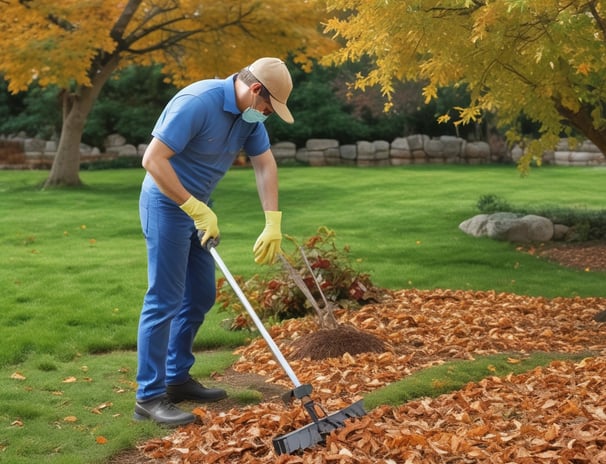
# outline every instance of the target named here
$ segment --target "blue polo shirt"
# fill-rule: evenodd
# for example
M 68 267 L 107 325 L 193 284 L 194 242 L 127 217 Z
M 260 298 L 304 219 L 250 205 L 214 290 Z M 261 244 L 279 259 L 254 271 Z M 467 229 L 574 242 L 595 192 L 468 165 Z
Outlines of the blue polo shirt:
M 183 185 L 190 193 L 200 200 L 206 202 L 219 181 L 233 164 L 235 159 L 242 149 L 250 156 L 260 155 L 270 148 L 269 138 L 264 125 L 259 123 L 247 123 L 242 119 L 240 110 L 236 106 L 234 83 L 235 74 L 225 79 L 214 79 L 198 81 L 182 89 L 169 102 L 160 116 L 152 132 L 153 136 L 161 141 L 176 153 L 169 161 Z M 143 187 L 148 190 L 156 188 L 151 175 L 147 174 Z

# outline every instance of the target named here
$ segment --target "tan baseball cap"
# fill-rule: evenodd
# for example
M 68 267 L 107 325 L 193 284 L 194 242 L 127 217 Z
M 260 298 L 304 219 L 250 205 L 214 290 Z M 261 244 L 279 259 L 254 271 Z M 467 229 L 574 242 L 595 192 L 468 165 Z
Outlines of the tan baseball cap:
M 288 123 L 293 123 L 294 119 L 286 104 L 293 87 L 291 76 L 284 62 L 277 58 L 265 57 L 257 60 L 247 68 L 254 76 L 267 90 L 270 94 L 270 101 L 274 110 L 282 120 Z

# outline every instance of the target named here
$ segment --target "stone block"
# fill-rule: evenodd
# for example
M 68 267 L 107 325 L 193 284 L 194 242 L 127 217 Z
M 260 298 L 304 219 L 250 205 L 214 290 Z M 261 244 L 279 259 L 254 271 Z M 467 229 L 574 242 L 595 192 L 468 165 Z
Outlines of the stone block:
M 421 134 L 415 134 L 417 135 L 412 135 L 407 137 L 408 142 L 410 150 L 412 151 L 419 150 L 423 150 L 424 148 L 425 142 L 430 139 L 429 136 Z
M 24 151 L 32 154 L 34 152 L 43 153 L 45 149 L 46 145 L 46 141 L 42 139 L 36 138 L 28 138 L 23 141 Z
M 390 160 L 391 165 L 396 166 L 406 165 L 410 165 L 414 163 L 413 162 L 412 158 L 401 158 L 391 157 Z
M 303 148 L 299 148 L 296 153 L 295 157 L 296 161 L 306 164 L 308 164 L 308 153 L 307 149 Z
M 375 148 L 372 142 L 364 141 L 358 141 L 357 144 L 357 160 L 370 160 L 375 159 Z
M 311 151 L 320 151 L 325 150 L 331 148 L 338 148 L 340 143 L 336 140 L 330 139 L 308 139 L 305 148 Z
M 412 156 L 407 139 L 403 137 L 394 139 L 390 147 L 390 157 L 393 158 L 406 159 L 410 159 Z
M 112 147 L 116 147 L 120 146 L 125 145 L 127 141 L 126 140 L 122 135 L 118 134 L 110 134 L 105 138 L 104 143 L 106 150 Z
M 470 142 L 466 144 L 465 149 L 465 158 L 481 158 L 487 160 L 490 158 L 490 147 L 487 142 L 479 141 L 474 142 Z
M 379 140 L 377 141 L 372 142 L 375 152 L 375 159 L 380 160 L 384 160 L 389 159 L 389 143 L 386 141 Z
M 357 157 L 357 148 L 355 144 L 344 144 L 339 147 L 340 158 L 346 160 L 355 160 Z
M 307 150 L 307 161 L 310 166 L 326 166 L 325 152 L 320 150 L 318 151 L 311 150 Z
M 279 142 L 271 146 L 271 150 L 276 160 L 295 159 L 297 149 L 295 144 L 291 142 Z
M 442 141 L 438 139 L 430 139 L 425 142 L 424 148 L 426 155 L 430 158 L 444 158 L 444 145 Z
M 459 137 L 453 136 L 441 136 L 440 140 L 443 144 L 443 152 L 445 157 L 448 158 L 459 157 L 462 153 L 462 148 L 465 144 L 465 140 Z

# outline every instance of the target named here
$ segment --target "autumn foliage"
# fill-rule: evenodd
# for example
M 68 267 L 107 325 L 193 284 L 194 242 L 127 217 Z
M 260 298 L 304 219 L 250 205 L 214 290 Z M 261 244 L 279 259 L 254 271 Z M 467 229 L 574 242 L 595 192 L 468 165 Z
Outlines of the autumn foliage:
M 2 51 L 0 70 L 11 92 L 25 91 L 33 81 L 43 86 L 56 85 L 60 90 L 59 101 L 63 109 L 63 125 L 57 153 L 46 186 L 79 185 L 79 159 L 80 141 L 86 119 L 101 89 L 116 70 L 132 64 L 160 64 L 168 79 L 178 86 L 203 78 L 224 77 L 239 70 L 261 56 L 277 56 L 285 59 L 290 53 L 297 62 L 310 65 L 309 56 L 321 56 L 334 48 L 334 43 L 318 28 L 325 11 L 315 2 L 285 2 L 278 0 L 251 2 L 241 0 L 213 1 L 173 0 L 112 2 L 100 0 L 3 0 L 0 4 L 3 19 L 0 23 L 0 43 Z
M 498 124 L 508 131 L 509 141 L 525 144 L 528 150 L 521 164 L 526 167 L 534 157 L 540 157 L 544 149 L 552 150 L 561 134 L 581 134 L 606 152 L 606 119 L 603 103 L 606 99 L 603 77 L 606 70 L 606 2 L 602 0 L 573 0 L 569 1 L 535 0 L 438 0 L 404 1 L 328 0 L 334 15 L 325 28 L 345 45 L 326 59 L 337 64 L 371 57 L 374 68 L 366 74 L 357 76 L 356 85 L 361 88 L 378 85 L 389 99 L 394 89 L 393 80 L 425 81 L 424 94 L 427 101 L 435 99 L 439 88 L 448 85 L 463 86 L 469 90 L 472 103 L 459 109 L 453 124 L 458 125 L 481 119 L 485 111 L 498 114 Z M 519 119 L 523 115 L 540 124 L 541 141 L 522 140 Z M 439 118 L 444 124 L 453 122 L 448 113 Z
M 438 290 L 433 291 L 404 290 L 395 292 L 391 301 L 366 306 L 359 311 L 340 313 L 340 321 L 370 332 L 389 343 L 390 348 L 384 352 L 349 355 L 317 361 L 304 360 L 291 362 L 301 381 L 311 383 L 320 402 L 330 411 L 341 409 L 368 393 L 404 378 L 419 370 L 451 360 L 462 360 L 493 353 L 509 353 L 508 362 L 514 365 L 531 352 L 583 353 L 588 357 L 579 362 L 556 361 L 544 368 L 537 368 L 524 374 L 495 377 L 489 365 L 484 380 L 435 398 L 420 398 L 398 406 L 380 406 L 332 433 L 324 446 L 318 446 L 299 455 L 277 457 L 272 450 L 272 438 L 310 423 L 306 413 L 296 406 L 286 407 L 280 400 L 224 411 L 201 407 L 194 410 L 201 422 L 180 429 L 166 437 L 147 442 L 139 448 L 147 458 L 166 459 L 172 462 L 263 463 L 422 463 L 509 462 L 530 463 L 576 462 L 599 463 L 605 460 L 604 442 L 606 435 L 606 359 L 604 355 L 606 339 L 602 325 L 592 318 L 606 307 L 605 298 L 536 298 L 504 293 Z M 289 387 L 288 380 L 261 339 L 238 351 L 242 358 L 234 366 L 238 371 L 262 374 L 271 382 Z M 314 323 L 310 320 L 293 320 L 272 329 L 272 335 L 288 357 L 290 353 L 290 341 L 309 333 Z

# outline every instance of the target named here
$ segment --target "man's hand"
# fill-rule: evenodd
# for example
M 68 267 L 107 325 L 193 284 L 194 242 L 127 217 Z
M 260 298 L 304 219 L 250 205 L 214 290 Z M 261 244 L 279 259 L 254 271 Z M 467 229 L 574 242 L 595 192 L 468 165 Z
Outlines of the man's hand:
M 281 249 L 281 242 L 282 238 L 281 229 L 281 221 L 282 213 L 279 211 L 265 211 L 266 224 L 265 227 L 255 244 L 253 249 L 256 264 L 272 264 L 275 260 L 277 255 Z
M 213 211 L 205 204 L 191 195 L 188 200 L 179 207 L 190 216 L 194 221 L 196 229 L 205 232 L 201 239 L 201 244 L 204 246 L 209 238 L 219 238 L 219 231 L 217 218 Z

